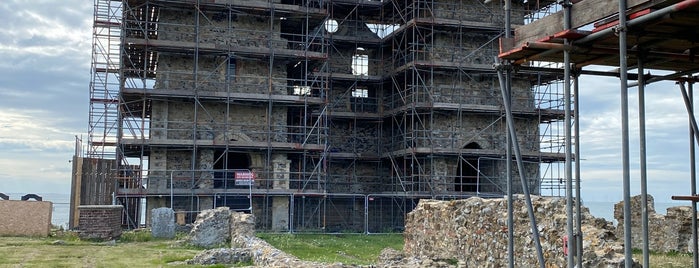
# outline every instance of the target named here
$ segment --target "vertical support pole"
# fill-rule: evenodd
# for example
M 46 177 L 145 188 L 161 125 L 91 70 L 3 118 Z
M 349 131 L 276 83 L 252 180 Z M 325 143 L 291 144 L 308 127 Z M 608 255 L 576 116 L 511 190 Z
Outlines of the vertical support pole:
M 617 28 L 619 39 L 619 53 L 620 61 L 619 65 L 620 71 L 621 118 L 622 128 L 621 132 L 622 140 L 622 171 L 623 189 L 624 211 L 624 242 L 625 264 L 625 268 L 632 268 L 633 264 L 632 251 L 631 226 L 630 199 L 630 176 L 629 153 L 629 128 L 628 101 L 627 52 L 627 25 L 626 14 L 627 4 L 625 0 L 619 0 L 619 23 Z
M 511 86 L 505 82 L 504 68 L 510 68 L 510 66 L 497 65 L 496 67 L 498 75 L 506 115 L 507 127 L 515 156 L 519 175 L 530 221 L 532 234 L 536 249 L 538 261 L 541 268 L 545 268 L 545 263 L 541 246 L 539 233 L 529 190 L 529 185 L 524 174 L 524 169 L 523 162 L 515 129 L 514 119 L 510 105 L 511 101 L 506 87 Z
M 576 252 L 570 252 L 574 248 L 575 238 L 573 220 L 574 216 L 573 209 L 574 204 L 573 197 L 572 161 L 572 133 L 571 129 L 572 125 L 571 98 L 571 65 L 570 52 L 567 48 L 564 52 L 564 109 L 565 161 L 566 195 L 566 234 L 568 238 L 566 247 L 569 249 L 567 257 L 567 267 L 575 267 L 575 262 Z M 571 4 L 569 0 L 565 0 L 562 4 L 564 9 L 564 29 L 571 29 Z M 568 46 L 571 42 L 567 39 L 564 39 L 564 45 Z
M 642 212 L 642 233 L 643 267 L 649 267 L 649 252 L 648 221 L 647 188 L 646 143 L 645 107 L 645 84 L 643 55 L 638 57 L 638 93 L 639 133 L 639 140 L 640 146 L 639 150 L 640 154 L 640 164 Z
M 689 130 L 690 138 L 690 174 L 691 194 L 692 196 L 696 195 L 696 153 L 695 149 L 696 144 L 694 138 L 695 133 L 691 126 Z M 697 203 L 692 201 L 692 237 L 693 259 L 693 267 L 695 268 L 699 267 L 699 250 L 697 230 Z M 693 109 L 694 107 L 693 96 L 693 83 L 689 81 L 688 88 L 688 95 L 689 105 L 692 109 L 691 111 L 687 111 L 692 115 L 694 115 Z
M 508 247 L 507 246 L 508 258 L 508 268 L 514 268 L 514 221 L 513 208 L 512 169 L 512 142 L 509 130 L 506 134 L 507 143 L 506 144 L 506 162 L 507 208 Z M 511 38 L 511 0 L 505 0 L 505 38 Z M 503 94 L 507 94 L 507 98 L 511 100 L 511 71 L 507 69 L 505 80 L 506 85 L 500 85 L 505 88 Z M 507 103 L 506 105 L 511 105 L 511 103 Z M 505 127 L 509 128 L 509 125 Z
M 579 124 L 580 120 L 579 105 L 579 72 L 575 71 L 573 83 L 573 120 L 575 133 L 574 134 L 574 145 L 575 151 L 574 155 L 575 161 L 574 174 L 575 180 L 575 195 L 577 199 L 576 206 L 576 233 L 577 237 L 576 241 L 577 247 L 576 246 L 577 267 L 582 267 L 583 243 L 582 223 L 581 202 L 582 204 L 581 189 L 580 164 L 580 135 Z
M 691 153 L 690 158 L 692 162 L 690 166 L 692 174 L 691 172 L 692 195 L 696 195 L 696 174 L 695 163 L 694 146 L 695 142 L 699 142 L 699 128 L 696 121 L 693 110 L 693 105 L 692 101 L 689 96 L 685 87 L 684 82 L 680 82 L 679 84 L 688 115 L 691 129 L 690 134 L 692 134 L 692 139 L 690 153 Z M 693 252 L 693 264 L 695 268 L 699 265 L 699 261 L 697 261 L 698 256 L 697 241 L 697 231 L 695 227 L 697 227 L 697 223 L 696 202 L 693 201 L 692 204 L 693 211 L 692 216 L 692 221 L 693 233 L 692 242 L 694 247 Z M 690 89 L 692 89 L 691 82 L 690 83 Z

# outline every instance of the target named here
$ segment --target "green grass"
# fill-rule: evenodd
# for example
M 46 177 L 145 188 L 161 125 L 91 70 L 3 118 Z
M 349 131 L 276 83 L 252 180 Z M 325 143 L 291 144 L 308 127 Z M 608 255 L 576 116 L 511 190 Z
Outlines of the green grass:
M 649 261 L 650 267 L 669 268 L 677 268 L 692 267 L 692 254 L 690 253 L 671 252 L 667 253 L 650 252 L 649 257 Z M 642 264 L 643 260 L 642 250 L 638 249 L 633 249 L 633 258 Z
M 365 235 L 359 234 L 263 234 L 258 234 L 258 236 L 277 248 L 304 260 L 324 262 L 330 263 L 339 262 L 346 264 L 352 264 L 365 265 L 375 263 L 378 256 L 383 248 L 389 247 L 400 250 L 403 248 L 403 238 L 402 234 Z
M 180 244 L 173 240 L 155 239 L 150 236 L 150 232 L 125 232 L 121 239 L 114 245 L 98 242 L 80 240 L 73 232 L 55 232 L 48 238 L 25 237 L 0 237 L 0 267 L 203 267 L 192 265 L 170 265 L 169 263 L 190 259 L 203 249 Z M 373 235 L 349 234 L 268 234 L 264 233 L 257 235 L 279 249 L 305 260 L 330 263 L 339 262 L 347 264 L 369 265 L 374 263 L 382 249 L 389 247 L 399 250 L 403 248 L 403 234 Z M 663 268 L 692 267 L 692 254 L 680 253 L 650 253 L 650 266 Z M 642 260 L 641 251 L 634 251 L 634 258 Z M 55 244 L 55 240 L 61 240 L 64 244 Z M 236 265 L 239 266 L 252 265 L 250 263 Z M 220 265 L 207 267 L 228 267 Z
M 150 233 L 134 234 L 129 232 L 113 246 L 103 242 L 85 241 L 80 241 L 73 233 L 65 232 L 47 238 L 25 237 L 0 237 L 0 267 L 152 267 L 169 266 L 168 262 L 181 261 L 191 258 L 198 253 L 201 249 L 178 245 L 175 241 L 150 239 Z M 63 240 L 63 244 L 53 243 L 58 240 Z M 174 266 L 172 267 L 194 267 L 196 266 Z

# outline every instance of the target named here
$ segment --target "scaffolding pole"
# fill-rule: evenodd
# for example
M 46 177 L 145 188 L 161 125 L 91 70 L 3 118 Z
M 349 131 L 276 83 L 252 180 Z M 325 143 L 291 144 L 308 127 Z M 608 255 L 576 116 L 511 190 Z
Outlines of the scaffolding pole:
M 545 268 L 545 262 L 542 251 L 538 229 L 529 190 L 529 186 L 525 176 L 522 158 L 517 138 L 512 110 L 510 104 L 511 100 L 507 93 L 511 91 L 504 75 L 505 69 L 510 69 L 509 65 L 498 64 L 494 67 L 497 69 L 504 106 L 506 114 L 507 127 L 515 156 L 519 175 L 522 186 L 525 201 L 530 221 L 530 225 L 540 267 Z
M 507 141 L 506 146 L 506 168 L 507 202 L 507 221 L 508 235 L 507 233 L 508 241 L 508 268 L 514 268 L 514 218 L 512 177 L 512 138 L 509 131 L 507 131 L 506 136 Z M 511 0 L 505 0 L 505 38 L 512 38 L 511 19 Z M 506 85 L 500 85 L 503 90 L 503 95 L 508 95 L 502 99 L 511 100 L 511 76 L 512 72 L 508 69 L 506 72 L 505 81 Z M 512 103 L 506 103 L 507 107 Z
M 638 71 L 638 96 L 639 132 L 639 138 L 640 168 L 642 215 L 642 237 L 643 263 L 643 267 L 649 267 L 649 248 L 648 225 L 647 185 L 646 146 L 646 135 L 645 112 L 645 79 L 643 74 L 644 70 L 643 61 L 643 57 L 639 57 L 637 65 Z
M 695 268 L 699 267 L 699 242 L 697 226 L 697 203 L 692 201 L 692 220 L 691 224 L 692 228 L 692 238 L 693 260 L 693 267 Z M 690 173 L 690 177 L 691 195 L 695 197 L 697 193 L 696 178 L 696 162 L 695 164 L 696 156 L 696 144 L 693 138 L 695 134 L 694 129 L 690 128 Z M 689 105 L 692 109 L 690 113 L 691 115 L 695 115 L 694 114 L 693 82 L 688 82 L 688 93 Z
M 573 85 L 573 120 L 575 133 L 574 134 L 574 145 L 575 151 L 574 155 L 575 165 L 574 169 L 575 187 L 577 202 L 575 202 L 576 224 L 576 241 L 577 267 L 582 267 L 583 245 L 582 220 L 582 214 L 581 210 L 582 202 L 580 168 L 580 143 L 579 136 L 580 138 L 579 117 L 579 70 L 575 70 Z
M 566 234 L 568 239 L 565 241 L 568 245 L 564 245 L 568 248 L 567 255 L 567 266 L 572 268 L 575 264 L 575 258 L 577 254 L 571 250 L 575 248 L 574 219 L 574 213 L 572 166 L 572 145 L 571 132 L 572 122 L 571 103 L 571 62 L 569 49 L 563 49 L 564 57 L 564 111 L 565 159 L 566 200 Z M 572 5 L 569 0 L 562 1 L 564 12 L 564 29 L 569 30 L 571 27 L 571 9 Z M 564 46 L 568 46 L 571 42 L 566 38 L 564 41 Z
M 625 268 L 632 268 L 633 264 L 631 229 L 630 192 L 629 136 L 628 94 L 627 67 L 627 42 L 626 1 L 619 0 L 619 23 L 617 27 L 619 43 L 619 55 L 620 61 L 619 65 L 620 71 L 621 114 L 622 158 L 622 170 L 623 190 L 624 212 L 624 244 Z

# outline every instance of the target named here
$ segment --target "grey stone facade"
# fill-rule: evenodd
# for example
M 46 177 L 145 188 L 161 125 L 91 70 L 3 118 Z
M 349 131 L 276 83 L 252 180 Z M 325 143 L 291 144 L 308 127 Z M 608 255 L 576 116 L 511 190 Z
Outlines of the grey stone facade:
M 171 4 L 148 7 L 148 1 L 128 1 L 125 45 L 128 59 L 121 68 L 149 70 L 128 73 L 150 75 L 144 91 L 132 92 L 124 84 L 125 98 L 140 105 L 125 103 L 125 108 L 146 110 L 131 117 L 144 116 L 142 130 L 144 139 L 121 138 L 125 155 L 145 160 L 148 172 L 139 191 L 148 195 L 148 209 L 164 206 L 186 213 L 188 222 L 194 220 L 198 211 L 224 205 L 254 213 L 259 227 L 283 232 L 291 228 L 354 230 L 375 228 L 364 218 L 369 214 L 379 217 L 375 222 L 391 222 L 389 229 L 397 229 L 417 197 L 462 198 L 475 195 L 500 195 L 504 192 L 506 139 L 501 92 L 493 65 L 498 52 L 497 38 L 500 33 L 502 7 L 474 0 L 460 1 L 424 2 L 425 8 L 414 6 L 378 11 L 389 2 L 370 1 L 361 9 L 347 9 L 347 3 L 282 0 L 260 6 L 254 1 L 200 3 L 198 9 L 188 5 Z M 539 119 L 530 80 L 524 76 L 514 78 L 512 97 L 521 149 L 528 161 L 524 171 L 533 193 L 538 193 L 539 171 Z M 392 213 L 365 212 L 371 195 L 391 198 L 409 193 L 402 206 L 376 205 Z M 338 24 L 336 33 L 329 32 L 324 25 L 332 20 Z M 523 20 L 524 6 L 514 10 L 515 20 Z

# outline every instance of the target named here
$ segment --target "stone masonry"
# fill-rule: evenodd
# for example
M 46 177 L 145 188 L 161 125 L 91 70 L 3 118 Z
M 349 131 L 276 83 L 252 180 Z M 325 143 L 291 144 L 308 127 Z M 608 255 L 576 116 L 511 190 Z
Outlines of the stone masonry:
M 650 251 L 665 252 L 691 252 L 691 220 L 692 215 L 690 206 L 679 206 L 667 208 L 667 215 L 657 214 L 654 207 L 654 200 L 653 196 L 647 195 L 648 213 L 649 247 Z M 641 223 L 642 211 L 641 195 L 631 197 L 632 247 L 638 249 L 642 248 L 642 227 Z M 624 231 L 623 201 L 614 205 L 614 217 L 618 223 L 616 230 L 617 237 L 623 237 Z
M 473 197 L 465 200 L 449 201 L 421 200 L 417 208 L 407 215 L 405 235 L 405 254 L 419 259 L 456 260 L 468 267 L 507 267 L 507 203 L 505 199 L 484 199 Z M 547 198 L 532 196 L 532 200 L 540 234 L 542 250 L 547 267 L 565 267 L 566 259 L 563 253 L 562 238 L 566 232 L 565 198 Z M 623 245 L 615 239 L 612 225 L 603 219 L 592 217 L 586 207 L 582 214 L 583 228 L 583 267 L 619 267 L 623 262 Z M 515 267 L 538 267 L 535 247 L 532 237 L 527 210 L 523 197 L 517 195 L 514 204 L 515 231 L 514 229 Z

